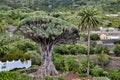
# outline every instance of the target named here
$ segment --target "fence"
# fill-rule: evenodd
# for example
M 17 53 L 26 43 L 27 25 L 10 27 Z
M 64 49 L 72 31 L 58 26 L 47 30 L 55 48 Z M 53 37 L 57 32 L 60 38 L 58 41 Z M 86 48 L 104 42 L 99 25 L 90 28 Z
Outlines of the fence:
M 31 60 L 23 61 L 23 62 L 19 60 L 17 61 L 16 61 L 12 60 L 14 61 L 10 61 L 2 62 L 0 60 L 0 72 L 3 71 L 7 71 L 17 68 L 29 68 L 31 65 Z

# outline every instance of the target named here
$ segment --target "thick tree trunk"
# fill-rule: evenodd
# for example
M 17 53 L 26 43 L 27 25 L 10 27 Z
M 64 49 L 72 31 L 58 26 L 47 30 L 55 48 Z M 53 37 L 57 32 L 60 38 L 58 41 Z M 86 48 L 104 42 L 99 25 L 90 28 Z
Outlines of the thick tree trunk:
M 90 47 L 90 30 L 88 30 L 88 41 L 87 54 L 87 75 L 89 78 L 90 68 L 90 64 L 89 59 Z
M 58 73 L 53 63 L 52 58 L 52 54 L 53 46 L 45 45 L 44 46 L 40 45 L 39 47 L 41 52 L 41 62 L 42 62 L 40 67 L 36 73 L 37 77 L 41 77 L 42 78 L 45 76 L 52 76 L 58 74 Z

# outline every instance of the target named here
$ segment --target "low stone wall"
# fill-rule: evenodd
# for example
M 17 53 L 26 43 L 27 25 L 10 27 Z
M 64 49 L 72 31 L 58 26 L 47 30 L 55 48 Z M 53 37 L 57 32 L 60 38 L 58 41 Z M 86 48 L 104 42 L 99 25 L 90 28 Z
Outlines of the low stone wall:
M 17 61 L 11 61 L 1 62 L 0 60 L 0 71 L 7 71 L 17 68 L 29 68 L 31 65 L 31 60 L 23 61 L 23 62 L 19 60 Z

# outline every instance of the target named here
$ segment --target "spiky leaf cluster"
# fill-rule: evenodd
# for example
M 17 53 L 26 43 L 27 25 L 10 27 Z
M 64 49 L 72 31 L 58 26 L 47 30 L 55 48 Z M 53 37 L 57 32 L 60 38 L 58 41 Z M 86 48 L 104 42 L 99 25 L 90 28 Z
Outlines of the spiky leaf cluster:
M 34 17 L 30 17 L 25 19 L 21 21 L 17 30 L 18 30 L 26 37 L 31 39 L 36 42 L 41 42 L 42 39 L 43 41 L 43 39 L 47 41 L 48 42 L 52 42 L 53 40 L 55 41 L 56 39 L 56 42 L 59 40 L 63 41 L 65 39 L 69 39 L 73 38 L 74 35 L 78 33 L 77 29 L 75 29 L 74 25 L 71 24 L 63 20 L 48 16 L 32 16 Z
M 82 11 L 78 14 L 81 16 L 81 20 L 79 26 L 82 31 L 90 30 L 95 29 L 95 30 L 99 28 L 97 27 L 100 22 L 99 19 L 98 15 L 98 11 L 95 9 L 91 7 L 86 7 L 84 8 L 82 9 L 84 10 L 80 10 Z

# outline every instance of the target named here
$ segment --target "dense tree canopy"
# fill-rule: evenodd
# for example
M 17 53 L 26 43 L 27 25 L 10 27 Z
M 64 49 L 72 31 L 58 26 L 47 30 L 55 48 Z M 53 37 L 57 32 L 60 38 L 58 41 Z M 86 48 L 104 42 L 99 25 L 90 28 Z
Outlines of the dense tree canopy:
M 40 43 L 38 42 L 42 42 L 42 39 L 46 39 L 47 43 L 52 41 L 56 41 L 55 44 L 60 42 L 57 41 L 64 42 L 65 38 L 67 40 L 76 37 L 76 34 L 75 35 L 71 35 L 72 33 L 77 33 L 77 30 L 73 29 L 74 25 L 72 25 L 67 22 L 60 19 L 55 18 L 46 16 L 37 16 L 35 17 L 30 17 L 25 19 L 20 22 L 19 27 L 18 27 L 21 32 L 22 32 L 25 37 L 30 38 L 34 41 Z M 58 38 L 59 37 L 61 38 Z

